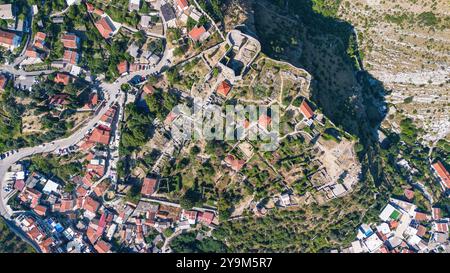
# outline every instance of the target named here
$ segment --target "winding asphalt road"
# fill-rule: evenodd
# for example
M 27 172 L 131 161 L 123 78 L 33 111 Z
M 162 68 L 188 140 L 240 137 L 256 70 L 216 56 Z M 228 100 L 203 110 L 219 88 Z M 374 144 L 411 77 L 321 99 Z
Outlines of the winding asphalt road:
M 145 77 L 155 73 L 159 73 L 163 69 L 170 66 L 170 59 L 173 53 L 166 48 L 164 54 L 159 63 L 154 67 L 148 70 L 137 71 L 121 77 L 113 83 L 108 83 L 104 82 L 99 85 L 100 89 L 102 89 L 105 95 L 106 103 L 86 125 L 67 138 L 56 140 L 52 142 L 33 147 L 22 148 L 12 155 L 0 161 L 0 214 L 7 219 L 11 219 L 12 211 L 9 206 L 6 205 L 5 194 L 3 190 L 3 185 L 5 176 L 10 166 L 24 158 L 37 154 L 52 152 L 59 149 L 66 148 L 75 144 L 82 140 L 89 130 L 93 129 L 95 125 L 106 112 L 112 104 L 119 100 L 122 93 L 120 88 L 122 84 L 126 83 L 134 77 L 138 75 Z M 15 75 L 31 75 L 48 74 L 52 71 L 26 72 L 17 70 L 10 66 L 0 66 L 0 70 L 8 72 Z

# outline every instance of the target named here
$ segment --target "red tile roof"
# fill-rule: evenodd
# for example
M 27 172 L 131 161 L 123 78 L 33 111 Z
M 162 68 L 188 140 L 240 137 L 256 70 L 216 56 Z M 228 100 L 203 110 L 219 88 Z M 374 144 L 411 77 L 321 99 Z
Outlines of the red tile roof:
M 87 165 L 87 169 L 95 173 L 99 176 L 100 176 L 100 177 L 104 175 L 105 171 L 105 167 L 103 165 L 99 165 L 89 164 Z
M 177 4 L 179 8 L 183 10 L 184 9 L 188 7 L 189 5 L 187 0 L 177 0 Z
M 25 187 L 25 181 L 23 180 L 16 180 L 14 184 L 14 188 L 18 190 L 18 191 L 22 191 Z
M 153 178 L 144 178 L 143 183 L 141 190 L 141 194 L 143 195 L 150 196 L 155 192 L 157 183 L 157 180 Z
M 206 34 L 206 29 L 202 26 L 200 27 L 194 27 L 189 33 L 190 38 L 195 41 L 199 41 L 201 37 L 205 32 Z
M 61 40 L 65 48 L 76 49 L 77 49 L 78 45 L 77 40 L 78 42 L 78 39 L 76 35 L 72 34 L 64 34 L 61 36 Z
M 76 192 L 77 196 L 82 197 L 86 196 L 87 192 L 88 191 L 84 188 L 80 186 L 80 187 L 77 188 Z
M 194 220 L 194 222 L 197 218 L 197 216 L 198 212 L 194 210 L 190 210 L 188 211 L 184 211 L 183 213 L 184 217 L 190 220 Z
M 230 165 L 231 168 L 235 171 L 240 171 L 244 165 L 246 161 L 237 159 L 232 155 L 227 155 L 225 159 L 225 162 Z
M 426 234 L 427 230 L 425 226 L 421 225 L 419 225 L 417 229 L 418 230 L 416 235 L 420 237 L 422 237 Z
M 258 123 L 261 127 L 266 128 L 267 128 L 268 124 L 269 126 L 271 122 L 271 118 L 268 116 L 264 114 L 262 114 L 259 118 Z
M 27 233 L 34 241 L 38 242 L 42 240 L 44 236 L 43 232 L 35 226 Z
M 153 86 L 150 84 L 146 84 L 145 86 L 144 84 L 143 91 L 143 92 L 149 95 L 153 94 L 154 90 Z
M 165 124 L 172 123 L 174 121 L 177 116 L 177 114 L 171 111 L 166 117 L 164 122 L 167 123 Z
M 78 53 L 74 51 L 70 50 L 65 50 L 64 53 L 63 57 L 63 61 L 74 65 L 75 64 L 78 62 L 79 56 L 78 58 Z
M 435 162 L 432 166 L 435 170 L 440 178 L 445 187 L 448 189 L 450 188 L 450 174 L 446 169 L 444 165 L 443 165 L 441 161 Z
M 430 217 L 426 214 L 420 212 L 416 212 L 415 216 L 415 220 L 418 221 L 427 221 L 429 218 Z
M 434 208 L 436 207 L 432 208 L 432 214 L 433 220 L 437 220 L 441 219 L 442 215 L 441 210 L 440 208 Z
M 89 141 L 106 145 L 110 144 L 109 143 L 110 135 L 110 131 L 106 130 L 103 130 L 99 128 L 95 128 L 92 133 L 89 139 Z
M 6 31 L 0 30 L 0 44 L 4 44 L 10 46 L 14 44 L 14 40 L 16 36 L 16 34 L 15 33 Z
M 68 99 L 69 95 L 65 94 L 56 94 L 51 97 L 49 103 L 51 105 L 60 105 L 58 106 L 70 104 L 70 101 Z
M 399 223 L 398 221 L 392 221 L 389 223 L 389 227 L 392 229 L 394 229 L 398 227 Z
M 94 246 L 95 250 L 99 253 L 106 253 L 110 252 L 111 246 L 110 244 L 102 240 L 99 240 Z
M 207 211 L 203 212 L 199 212 L 197 217 L 198 221 L 203 223 L 209 225 L 211 224 L 214 218 L 214 213 Z
M 95 25 L 102 36 L 102 37 L 106 39 L 110 38 L 111 35 L 113 31 L 112 28 L 108 22 L 103 16 L 100 20 L 95 23 Z
M 35 35 L 34 39 L 36 40 L 34 41 L 44 41 L 46 38 L 46 34 L 42 32 L 37 32 Z
M 7 83 L 7 79 L 4 75 L 0 75 L 0 90 L 2 90 L 3 91 Z
M 409 189 L 405 189 L 404 192 L 405 197 L 410 200 L 412 200 L 414 197 L 414 191 Z
M 301 113 L 306 117 L 304 118 L 310 119 L 314 116 L 314 112 L 313 111 L 310 107 L 308 103 L 307 103 L 305 99 L 301 104 L 300 107 L 300 109 Z
M 100 236 L 97 234 L 96 230 L 93 226 L 89 225 L 86 232 L 86 236 L 87 236 L 89 241 L 93 244 L 97 241 Z
M 101 183 L 94 188 L 94 193 L 99 197 L 103 195 L 106 191 L 108 187 L 109 186 L 105 183 Z
M 38 215 L 43 216 L 46 214 L 47 208 L 47 207 L 41 205 L 37 205 L 34 209 L 34 210 Z
M 444 233 L 448 232 L 448 223 L 435 223 L 435 227 L 436 231 L 440 232 L 444 232 Z
M 42 50 L 45 48 L 44 43 L 44 41 L 38 40 L 39 41 L 35 41 L 35 43 L 33 45 L 34 47 Z
M 83 204 L 83 208 L 88 211 L 95 214 L 97 211 L 100 205 L 99 203 L 89 196 L 87 197 L 86 197 L 84 202 Z
M 64 199 L 60 201 L 62 202 L 61 203 L 60 212 L 64 213 L 65 212 L 72 211 L 74 209 L 75 205 L 75 200 L 71 199 Z
M 124 61 L 120 62 L 117 66 L 118 71 L 120 75 L 124 74 L 124 73 L 128 72 L 128 63 L 125 59 Z
M 230 91 L 231 89 L 231 85 L 226 82 L 227 81 L 222 81 L 219 85 L 217 89 L 217 93 L 222 95 L 226 97 Z
M 25 56 L 31 58 L 37 58 L 39 57 L 39 53 L 33 48 L 32 47 L 28 47 L 25 52 Z
M 62 83 L 64 85 L 68 85 L 70 81 L 70 76 L 66 74 L 58 73 L 57 72 L 55 79 L 53 80 L 57 83 Z
M 95 173 L 90 171 L 86 173 L 82 180 L 84 185 L 88 187 L 88 188 L 92 186 L 93 184 L 93 180 L 95 177 Z
M 87 11 L 89 12 L 93 12 L 94 10 L 94 6 L 90 3 L 88 3 L 86 2 Z
M 104 12 L 102 9 L 96 8 L 93 10 L 94 15 L 95 14 L 101 16 L 105 13 Z
M 52 250 L 51 249 L 50 247 L 54 244 L 54 240 L 50 237 L 49 237 L 46 239 L 41 243 L 39 245 L 40 248 L 43 253 L 48 253 Z

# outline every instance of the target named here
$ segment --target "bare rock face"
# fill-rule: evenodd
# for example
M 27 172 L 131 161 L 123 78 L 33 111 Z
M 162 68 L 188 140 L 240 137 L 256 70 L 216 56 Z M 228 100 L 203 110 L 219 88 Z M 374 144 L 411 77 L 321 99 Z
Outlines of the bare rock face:
M 398 1 L 356 0 L 346 2 L 340 6 L 338 16 L 352 23 L 360 34 L 360 47 L 364 54 L 364 67 L 379 80 L 391 91 L 386 97 L 387 102 L 392 104 L 403 115 L 414 119 L 417 126 L 424 129 L 424 141 L 433 141 L 448 136 L 450 132 L 449 120 L 450 102 L 450 94 L 448 86 L 450 79 L 450 57 L 448 53 L 450 49 L 450 32 L 448 18 L 450 10 L 446 1 L 412 1 L 402 0 Z
M 350 28 L 354 27 L 356 35 L 357 45 L 360 49 L 362 65 L 369 75 L 372 91 L 367 92 L 367 86 L 361 86 L 361 80 L 352 67 L 343 64 L 343 58 L 336 51 L 346 51 L 339 46 L 347 43 L 345 35 L 332 36 L 312 30 L 311 19 L 295 13 L 295 2 L 290 1 L 284 6 L 277 5 L 273 2 L 230 0 L 227 9 L 225 22 L 245 24 L 257 34 L 263 45 L 263 52 L 276 59 L 287 61 L 310 72 L 316 84 L 313 83 L 313 98 L 336 123 L 344 126 L 348 131 L 358 134 L 359 124 L 351 122 L 362 118 L 370 121 L 372 127 L 377 127 L 385 115 L 377 113 L 385 111 L 386 103 L 395 109 L 396 117 L 411 117 L 417 126 L 424 129 L 423 140 L 428 141 L 435 141 L 449 136 L 450 130 L 448 115 L 450 108 L 450 93 L 448 87 L 450 80 L 450 61 L 449 48 L 450 32 L 448 18 L 449 11 L 446 1 L 394 1 L 366 0 L 342 1 L 337 10 L 336 17 L 345 20 Z M 349 108 L 346 115 L 341 112 L 343 108 Z M 383 126 L 388 126 L 390 122 L 384 122 Z M 313 13 L 313 6 L 308 12 Z

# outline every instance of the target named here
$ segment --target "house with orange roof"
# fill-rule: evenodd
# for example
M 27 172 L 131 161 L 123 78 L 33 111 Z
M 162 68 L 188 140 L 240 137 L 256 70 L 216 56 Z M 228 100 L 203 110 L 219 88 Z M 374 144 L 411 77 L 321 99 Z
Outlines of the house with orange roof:
M 129 69 L 129 63 L 125 60 L 121 61 L 117 66 L 117 68 L 119 75 L 123 75 L 127 73 L 128 73 Z
M 34 47 L 41 50 L 45 50 L 46 49 L 45 44 L 46 34 L 42 32 L 37 32 L 34 37 L 33 46 Z
M 434 207 L 432 209 L 432 216 L 433 220 L 440 220 L 442 217 L 442 213 L 440 208 Z
M 144 93 L 149 95 L 153 94 L 154 90 L 153 86 L 150 84 L 146 84 L 145 86 L 144 84 L 143 91 Z
M 241 170 L 245 163 L 245 160 L 235 158 L 233 155 L 227 155 L 224 160 L 231 168 L 233 170 L 237 172 Z
M 51 97 L 49 101 L 49 105 L 53 106 L 60 107 L 70 104 L 70 101 L 68 100 L 69 96 L 68 94 L 56 94 Z
M 94 129 L 90 137 L 89 136 L 89 141 L 100 144 L 107 145 L 109 144 L 110 136 L 110 131 L 108 130 L 104 130 L 97 127 L 97 128 Z
M 62 199 L 61 202 L 60 210 L 58 210 L 62 213 L 68 212 L 74 210 L 75 204 L 75 200 L 71 199 Z
M 307 100 L 303 100 L 303 101 L 300 106 L 300 110 L 303 115 L 307 120 L 312 119 L 313 119 L 314 115 L 314 113 L 310 106 L 309 105 L 306 101 Z
M 435 231 L 438 232 L 444 233 L 448 233 L 449 229 L 448 227 L 448 223 L 446 222 L 434 222 L 433 225 Z
M 420 212 L 416 212 L 415 215 L 414 219 L 419 222 L 427 221 L 430 220 L 430 216 L 424 213 Z
M 170 124 L 176 119 L 177 115 L 177 114 L 172 111 L 166 116 L 166 117 L 164 121 L 165 124 Z
M 103 195 L 106 191 L 108 189 L 108 185 L 109 184 L 101 182 L 103 183 L 101 183 L 94 188 L 94 193 L 99 197 L 103 196 Z
M 39 244 L 39 247 L 43 253 L 49 253 L 51 252 L 51 248 L 54 244 L 54 241 L 52 237 L 49 237 L 47 238 Z
M 70 79 L 71 79 L 69 75 L 61 73 L 57 73 L 54 79 L 54 82 L 63 84 L 64 85 L 68 85 L 70 81 Z
M 12 51 L 18 47 L 20 46 L 21 39 L 19 35 L 18 35 L 13 32 L 8 31 L 0 30 L 0 46 L 1 46 L 11 51 Z
M 93 172 L 99 176 L 103 176 L 105 172 L 105 166 L 103 165 L 92 164 L 88 164 L 87 166 L 87 170 L 91 172 Z
M 194 210 L 183 210 L 181 217 L 183 219 L 187 220 L 190 225 L 194 225 L 196 224 L 198 212 Z
M 78 63 L 79 59 L 79 55 L 76 51 L 70 50 L 65 50 L 63 56 L 63 62 L 65 62 L 74 65 Z
M 45 237 L 45 235 L 39 228 L 34 225 L 27 233 L 29 237 L 31 237 L 32 240 L 38 243 L 42 242 L 42 241 Z
M 100 237 L 97 233 L 96 227 L 90 224 L 87 229 L 86 231 L 86 235 L 89 241 L 93 244 L 95 244 L 95 243 Z
M 217 89 L 217 93 L 225 97 L 226 97 L 231 90 L 231 85 L 224 80 L 218 85 Z
M 260 115 L 260 116 L 258 120 L 258 124 L 263 128 L 267 128 L 271 123 L 271 118 L 265 114 L 264 114 Z
M 188 33 L 189 37 L 195 42 L 201 42 L 205 40 L 209 37 L 209 31 L 208 33 L 204 27 L 205 26 L 198 27 L 196 26 Z
M 143 183 L 141 190 L 141 194 L 144 196 L 149 197 L 155 192 L 157 185 L 157 180 L 153 178 L 144 178 Z
M 92 197 L 89 196 L 85 198 L 82 208 L 85 210 L 85 215 L 86 217 L 91 219 L 94 218 L 100 206 L 100 203 L 94 200 Z
M 94 249 L 99 253 L 110 253 L 111 251 L 111 245 L 108 243 L 102 240 L 100 240 L 94 245 Z
M 47 207 L 46 207 L 42 205 L 37 205 L 36 208 L 35 206 L 33 210 L 37 213 L 35 214 L 37 214 L 41 216 L 45 216 L 47 211 Z
M 94 180 L 96 176 L 95 172 L 90 171 L 86 173 L 82 180 L 83 184 L 86 188 L 90 188 L 94 183 Z
M 93 92 L 95 93 L 91 93 L 89 97 L 89 101 L 83 106 L 83 109 L 89 110 L 89 109 L 91 110 L 95 108 L 95 106 L 97 106 L 99 101 L 99 97 L 97 92 Z
M 112 37 L 114 33 L 115 27 L 113 23 L 111 21 L 108 16 L 104 16 L 106 17 L 103 17 L 96 22 L 95 25 L 98 30 L 103 38 L 108 39 Z
M 103 16 L 105 13 L 102 9 L 96 8 L 93 10 L 93 13 L 99 16 Z
M 35 48 L 31 47 L 27 47 L 26 51 L 25 52 L 25 56 L 29 58 L 36 59 L 41 59 L 42 55 L 42 54 L 39 53 Z
M 5 88 L 8 81 L 8 80 L 5 75 L 0 74 L 0 91 L 4 91 Z
M 432 164 L 432 168 L 433 168 L 440 181 L 442 187 L 447 190 L 448 189 L 450 189 L 450 174 L 441 161 L 437 161 L 436 163 Z
M 199 222 L 204 224 L 209 225 L 211 224 L 215 216 L 216 215 L 212 212 L 208 211 L 203 211 L 205 212 L 199 212 L 197 218 L 197 219 Z
M 61 41 L 63 44 L 65 48 L 72 49 L 78 49 L 79 39 L 75 34 L 67 33 L 66 33 L 61 36 Z
M 177 8 L 179 12 L 183 12 L 185 11 L 189 8 L 189 4 L 187 0 L 177 0 Z

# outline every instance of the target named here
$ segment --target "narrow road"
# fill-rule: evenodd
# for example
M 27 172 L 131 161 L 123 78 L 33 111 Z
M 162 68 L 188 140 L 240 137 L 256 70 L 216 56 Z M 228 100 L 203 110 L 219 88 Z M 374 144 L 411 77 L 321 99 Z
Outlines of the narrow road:
M 224 41 L 226 40 L 225 37 L 225 36 L 219 28 L 214 21 L 200 6 L 196 0 L 193 0 L 193 3 L 194 1 L 196 7 L 201 11 L 201 13 L 209 19 L 214 27 L 216 28 L 219 34 Z
M 126 83 L 134 77 L 138 75 L 142 77 L 146 77 L 152 74 L 161 72 L 162 70 L 170 65 L 171 52 L 166 47 L 163 55 L 159 63 L 154 67 L 148 70 L 137 71 L 124 76 L 122 76 L 113 83 L 109 83 L 103 82 L 99 87 L 104 92 L 106 100 L 107 100 L 102 109 L 93 117 L 91 119 L 86 125 L 67 138 L 57 140 L 34 147 L 28 147 L 19 149 L 17 152 L 0 161 L 0 214 L 7 219 L 10 219 L 12 215 L 12 209 L 6 204 L 7 200 L 4 198 L 6 194 L 3 190 L 4 179 L 7 172 L 11 165 L 27 157 L 37 154 L 48 153 L 74 145 L 83 139 L 89 130 L 93 129 L 95 125 L 106 112 L 112 104 L 119 100 L 121 93 L 122 95 L 121 86 L 122 84 Z M 1 70 L 17 76 L 26 76 L 48 74 L 52 73 L 54 71 L 43 71 L 27 72 L 16 69 L 10 65 L 2 65 L 0 69 Z

